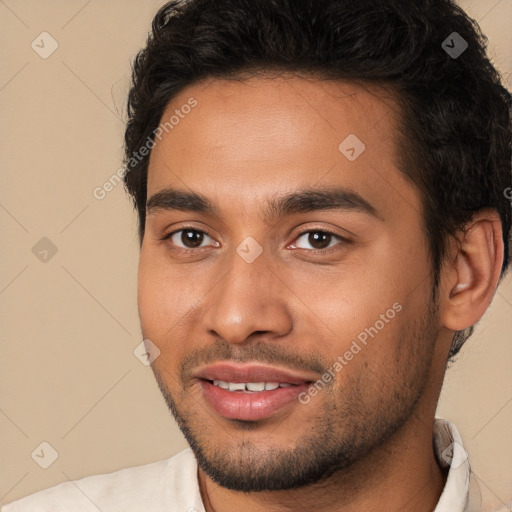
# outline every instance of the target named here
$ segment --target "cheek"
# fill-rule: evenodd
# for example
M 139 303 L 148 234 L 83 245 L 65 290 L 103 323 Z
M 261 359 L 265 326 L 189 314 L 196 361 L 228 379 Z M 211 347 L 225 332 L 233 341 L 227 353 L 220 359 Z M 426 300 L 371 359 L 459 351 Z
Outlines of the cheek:
M 307 306 L 314 314 L 317 324 L 325 333 L 320 348 L 325 360 L 331 363 L 340 362 L 342 369 L 338 379 L 341 383 L 360 374 L 374 388 L 379 388 L 379 382 L 397 379 L 401 366 L 416 364 L 413 360 L 424 347 L 413 345 L 421 342 L 422 330 L 417 330 L 426 312 L 426 302 L 430 294 L 430 281 L 424 277 L 428 274 L 428 261 L 422 248 L 413 251 L 409 248 L 403 247 L 406 256 L 389 241 L 383 240 L 379 251 L 355 259 L 342 270 L 334 270 L 331 275 L 317 275 L 315 279 L 297 272 L 293 281 L 295 290 L 307 289 Z
M 403 301 L 408 291 L 407 282 L 409 278 L 400 271 L 401 265 L 395 258 L 391 243 L 380 241 L 372 246 L 371 250 L 360 250 L 346 258 L 337 266 L 318 268 L 309 267 L 298 271 L 284 268 L 281 274 L 295 294 L 301 301 L 334 336 L 346 341 L 351 339 L 366 328 L 371 326 L 397 302 Z
M 340 356 L 334 397 L 343 397 L 347 391 L 358 400 L 360 410 L 373 411 L 382 410 L 382 405 L 391 401 L 397 405 L 410 403 L 418 393 L 423 385 L 428 371 L 432 349 L 432 341 L 424 330 L 425 326 L 415 312 L 404 308 L 386 323 L 377 317 L 359 331 L 363 336 L 356 335 L 346 345 Z
M 160 355 L 153 363 L 153 367 L 159 372 L 162 380 L 170 390 L 178 380 L 178 363 L 182 358 L 187 345 L 179 341 L 188 339 L 184 330 L 185 324 L 194 301 L 191 301 L 189 288 L 169 270 L 170 266 L 159 261 L 159 256 L 148 250 L 143 250 L 140 255 L 138 278 L 138 310 L 143 337 L 152 341 L 160 349 Z
M 169 331 L 179 319 L 185 316 L 192 306 L 191 293 L 183 274 L 172 272 L 172 268 L 161 255 L 152 250 L 143 248 L 140 256 L 138 276 L 138 305 L 141 324 L 145 336 L 159 340 L 166 332 L 169 336 Z

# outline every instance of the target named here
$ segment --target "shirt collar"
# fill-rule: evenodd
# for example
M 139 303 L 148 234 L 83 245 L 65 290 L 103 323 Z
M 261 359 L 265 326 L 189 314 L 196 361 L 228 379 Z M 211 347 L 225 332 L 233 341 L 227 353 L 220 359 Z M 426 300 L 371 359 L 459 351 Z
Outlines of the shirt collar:
M 448 477 L 444 488 L 434 512 L 479 512 L 481 508 L 481 495 L 475 478 L 471 471 L 467 453 L 464 448 L 460 435 L 454 424 L 444 419 L 436 418 L 434 424 L 434 450 L 439 465 L 443 468 L 449 467 Z

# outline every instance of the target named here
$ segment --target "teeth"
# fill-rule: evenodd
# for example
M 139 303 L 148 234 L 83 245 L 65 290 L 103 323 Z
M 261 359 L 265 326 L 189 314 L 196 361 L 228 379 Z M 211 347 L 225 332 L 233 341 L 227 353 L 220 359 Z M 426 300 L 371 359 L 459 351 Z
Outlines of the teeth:
M 237 390 L 245 391 L 245 384 L 243 383 L 229 383 L 229 391 L 239 391 Z
M 214 385 L 230 391 L 240 391 L 259 392 L 269 390 L 274 390 L 280 387 L 282 388 L 289 387 L 295 385 L 290 383 L 266 382 L 235 383 L 218 380 L 214 380 L 213 383 Z
M 265 384 L 264 382 L 261 382 L 257 383 L 248 383 L 245 385 L 248 391 L 261 391 L 265 390 Z

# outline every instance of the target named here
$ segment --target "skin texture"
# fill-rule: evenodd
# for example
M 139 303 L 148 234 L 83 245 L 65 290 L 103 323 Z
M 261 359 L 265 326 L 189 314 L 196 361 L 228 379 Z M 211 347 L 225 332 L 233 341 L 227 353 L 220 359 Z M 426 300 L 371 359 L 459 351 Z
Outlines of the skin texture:
M 385 90 L 352 84 L 284 76 L 237 81 L 209 80 L 190 86 L 171 101 L 162 117 L 163 121 L 194 96 L 198 105 L 152 149 L 148 177 L 148 199 L 168 188 L 204 195 L 217 209 L 216 213 L 157 208 L 148 211 L 139 267 L 139 311 L 144 338 L 150 339 L 162 352 L 152 366 L 163 395 L 197 456 L 201 491 L 207 511 L 262 510 L 433 511 L 441 493 L 446 475 L 438 468 L 432 448 L 432 426 L 453 332 L 475 323 L 486 310 L 496 287 L 503 254 L 499 218 L 493 211 L 482 211 L 454 243 L 443 269 L 437 304 L 432 301 L 432 269 L 423 225 L 419 193 L 398 169 L 395 148 L 398 108 Z M 316 381 L 346 352 L 357 335 L 374 324 L 396 303 L 402 308 L 307 405 L 295 402 L 262 421 L 248 422 L 225 419 L 206 403 L 194 372 L 202 365 L 216 361 L 255 361 L 286 369 L 302 369 Z M 316 210 L 269 218 L 268 200 L 309 188 L 331 189 L 342 186 L 362 196 L 375 209 L 377 216 L 352 209 Z M 350 134 L 355 134 L 367 147 L 355 161 L 349 161 L 337 147 Z M 235 250 L 250 235 L 261 245 L 262 254 L 249 264 Z M 185 248 L 180 232 L 165 240 L 165 236 L 184 228 L 206 232 L 196 247 Z M 312 245 L 311 232 L 332 231 L 325 248 Z

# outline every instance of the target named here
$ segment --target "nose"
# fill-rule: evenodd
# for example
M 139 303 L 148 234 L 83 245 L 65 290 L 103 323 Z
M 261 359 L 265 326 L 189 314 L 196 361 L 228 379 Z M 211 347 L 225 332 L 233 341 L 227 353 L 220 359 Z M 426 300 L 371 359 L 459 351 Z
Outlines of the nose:
M 252 263 L 248 263 L 235 252 L 230 260 L 227 272 L 210 293 L 204 307 L 202 319 L 203 324 L 210 334 L 214 334 L 233 344 L 241 344 L 253 336 L 272 338 L 283 336 L 289 333 L 293 325 L 291 313 L 289 307 L 292 293 L 286 285 L 277 275 L 276 271 L 271 269 L 263 254 Z

